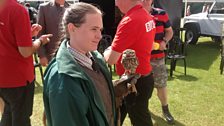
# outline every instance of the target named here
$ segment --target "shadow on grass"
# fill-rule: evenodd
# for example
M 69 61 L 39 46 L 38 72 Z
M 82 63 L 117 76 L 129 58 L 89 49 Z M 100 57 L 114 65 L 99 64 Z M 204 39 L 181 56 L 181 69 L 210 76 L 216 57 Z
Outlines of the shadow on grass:
M 220 53 L 219 52 L 219 48 L 220 50 L 219 44 L 214 42 L 207 41 L 205 42 L 200 42 L 196 45 L 189 45 L 188 53 L 187 58 L 187 66 L 193 68 L 207 70 L 209 70 L 210 66 L 212 65 L 214 60 L 218 57 Z
M 176 73 L 178 73 L 178 74 L 178 75 L 175 74 L 173 74 L 173 77 L 168 76 L 168 81 L 171 81 L 177 79 L 190 82 L 191 81 L 197 81 L 198 79 L 198 78 L 189 74 L 185 75 L 184 75 L 185 74 L 178 71 L 173 71 Z M 181 74 L 183 75 L 180 75 L 179 75 L 179 72 Z
M 219 43 L 217 43 L 209 41 L 205 41 L 203 42 L 198 42 L 198 44 L 196 45 L 187 45 L 186 50 L 187 54 L 186 55 L 187 68 L 192 68 L 196 69 L 209 70 L 210 67 L 215 59 L 219 56 L 220 52 L 219 53 L 220 48 Z M 177 64 L 177 66 L 179 66 L 183 67 L 183 63 L 182 61 L 178 61 Z
M 199 79 L 191 75 L 178 75 L 174 77 L 178 78 L 179 80 L 190 81 L 197 81 Z
M 186 126 L 180 122 L 176 120 L 175 119 L 175 124 L 168 124 L 162 117 L 158 116 L 153 113 L 151 113 L 151 115 L 154 121 L 154 126 Z

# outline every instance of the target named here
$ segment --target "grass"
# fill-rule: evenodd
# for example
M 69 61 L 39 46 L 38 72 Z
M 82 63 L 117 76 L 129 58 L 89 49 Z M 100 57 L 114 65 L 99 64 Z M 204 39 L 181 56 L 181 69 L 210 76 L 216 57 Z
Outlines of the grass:
M 219 45 L 213 42 L 208 38 L 200 38 L 198 45 L 188 45 L 187 50 L 187 76 L 184 76 L 184 72 L 183 65 L 182 61 L 178 61 L 177 67 L 174 73 L 173 78 L 168 78 L 169 104 L 170 110 L 175 118 L 176 122 L 175 126 L 219 126 L 224 125 L 224 113 L 223 115 L 224 107 L 224 99 L 223 101 L 224 93 L 224 75 L 220 75 L 219 66 L 220 60 Z M 32 126 L 42 126 L 42 121 L 41 121 L 43 109 L 42 94 L 42 84 L 36 86 L 36 90 L 34 102 L 34 107 L 32 119 Z M 156 95 L 156 91 L 155 89 L 149 104 L 149 108 L 152 114 L 153 121 L 155 126 L 170 126 L 163 120 L 162 116 L 160 103 Z M 131 126 L 129 119 L 130 118 L 126 118 L 123 126 Z M 39 72 L 37 68 L 37 81 L 41 84 L 40 78 L 38 72 Z

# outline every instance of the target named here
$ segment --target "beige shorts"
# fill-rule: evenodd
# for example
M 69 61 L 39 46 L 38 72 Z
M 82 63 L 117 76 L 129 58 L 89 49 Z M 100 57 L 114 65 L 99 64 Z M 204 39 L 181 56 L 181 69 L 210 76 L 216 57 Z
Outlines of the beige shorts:
M 168 74 L 167 73 L 167 68 L 165 64 L 165 58 L 160 58 L 158 59 L 151 59 L 151 63 L 152 69 L 154 80 L 154 86 L 155 88 L 159 88 L 166 87 L 167 85 Z

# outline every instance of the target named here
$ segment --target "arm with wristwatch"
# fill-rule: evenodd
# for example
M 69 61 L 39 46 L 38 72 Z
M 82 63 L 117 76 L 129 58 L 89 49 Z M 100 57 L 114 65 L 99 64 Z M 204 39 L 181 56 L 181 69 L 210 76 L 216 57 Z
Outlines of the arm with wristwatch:
M 152 49 L 157 50 L 166 50 L 166 46 L 168 42 L 172 39 L 173 35 L 173 32 L 172 27 L 168 27 L 170 28 L 165 28 L 164 32 L 165 36 L 164 36 L 162 41 L 160 43 L 156 42 L 155 41 L 153 46 L 154 48 Z

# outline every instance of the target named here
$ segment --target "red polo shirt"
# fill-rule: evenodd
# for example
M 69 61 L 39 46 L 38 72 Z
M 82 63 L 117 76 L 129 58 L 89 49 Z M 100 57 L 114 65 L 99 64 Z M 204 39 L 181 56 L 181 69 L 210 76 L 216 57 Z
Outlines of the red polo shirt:
M 112 50 L 122 53 L 123 51 L 127 49 L 131 49 L 135 50 L 137 56 L 139 61 L 139 65 L 136 70 L 136 73 L 138 73 L 142 75 L 145 75 L 151 72 L 150 60 L 151 52 L 155 34 L 155 25 L 151 15 L 141 6 L 143 5 L 136 5 L 136 6 L 129 10 L 123 18 L 119 24 L 117 30 L 115 37 L 112 44 Z M 121 63 L 121 56 L 116 64 L 116 70 L 118 75 L 122 75 L 124 73 L 124 69 Z
M 27 47 L 32 46 L 31 29 L 28 13 L 26 9 L 15 1 L 16 0 L 5 0 L 7 1 L 0 13 L 0 88 L 16 87 L 25 86 L 28 80 L 30 82 L 34 80 L 34 69 L 32 56 L 25 58 L 19 53 L 18 48 L 19 47 Z

